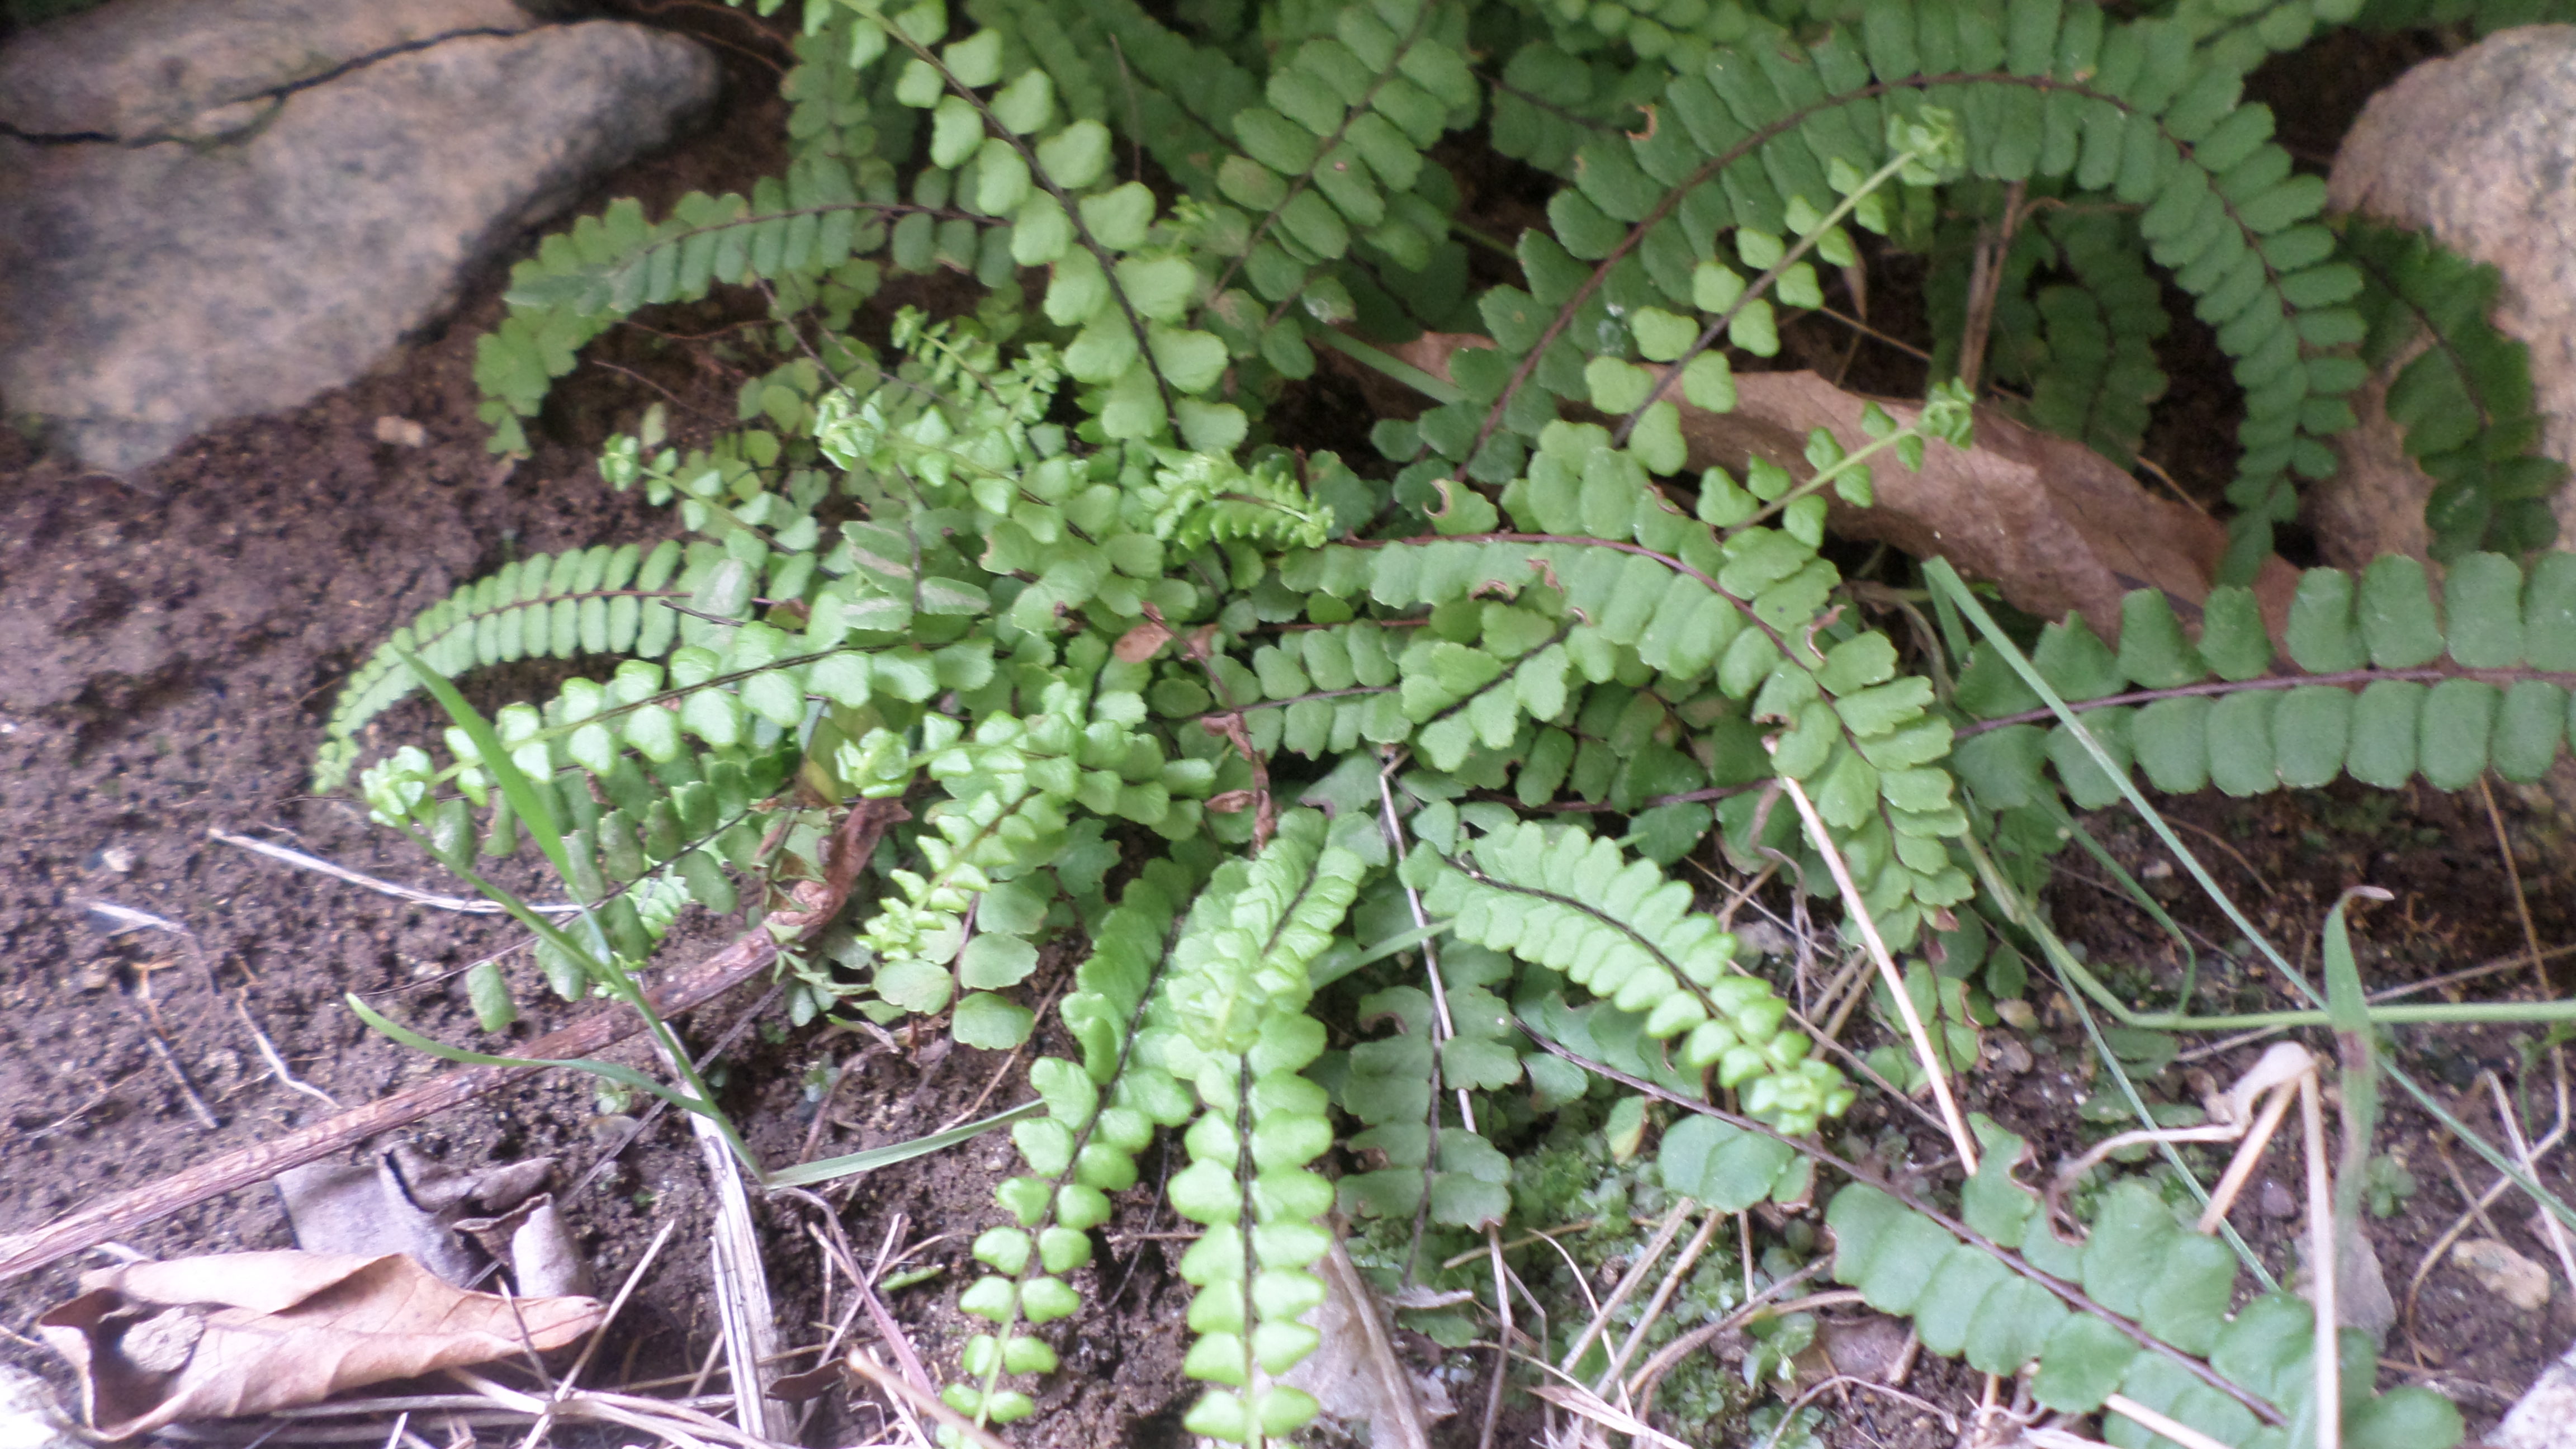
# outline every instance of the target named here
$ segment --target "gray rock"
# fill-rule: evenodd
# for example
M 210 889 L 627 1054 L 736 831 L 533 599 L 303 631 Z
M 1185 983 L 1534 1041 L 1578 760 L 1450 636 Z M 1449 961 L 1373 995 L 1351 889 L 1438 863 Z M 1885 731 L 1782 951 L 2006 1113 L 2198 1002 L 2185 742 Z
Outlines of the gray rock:
M 0 54 L 0 287 L 0 408 L 97 469 L 131 473 L 214 421 L 292 407 L 360 375 L 451 304 L 462 275 L 610 170 L 662 144 L 715 97 L 719 70 L 709 53 L 685 38 L 618 21 L 533 27 L 507 0 L 125 0 L 24 35 Z
M 245 105 L 267 106 L 284 90 L 329 76 L 362 57 L 379 57 L 465 34 L 518 34 L 534 22 L 513 0 L 409 0 L 396 4 L 346 4 L 291 0 L 125 0 L 35 29 L 0 52 L 0 124 L 25 136 L 111 138 L 132 143 L 159 135 L 194 136 L 221 132 L 204 124 L 208 113 L 235 113 Z
M 2548 1365 L 2488 1439 L 2493 1449 L 2576 1449 L 2576 1348 Z
M 2558 460 L 2576 462 L 2576 185 L 2576 26 L 2549 25 L 2501 31 L 2455 55 L 2421 64 L 2372 98 L 2340 147 L 2329 181 L 2329 206 L 2426 231 L 2445 248 L 2496 267 L 2504 279 L 2494 323 L 2530 347 L 2535 409 L 2543 418 L 2542 450 Z M 2381 551 L 2425 551 L 2424 502 L 2435 484 L 2402 453 L 2402 432 L 2384 413 L 2385 375 L 2351 399 L 2363 426 L 2337 441 L 2345 466 L 2309 503 L 2329 562 L 2353 566 Z M 2576 497 L 2563 490 L 2554 504 L 2562 545 L 2576 539 Z

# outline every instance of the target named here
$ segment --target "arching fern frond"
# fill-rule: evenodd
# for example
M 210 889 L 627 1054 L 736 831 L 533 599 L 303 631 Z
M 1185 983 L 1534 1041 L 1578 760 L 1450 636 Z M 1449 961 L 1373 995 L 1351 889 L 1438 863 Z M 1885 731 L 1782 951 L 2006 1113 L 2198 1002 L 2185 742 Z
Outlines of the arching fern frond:
M 1621 1011 L 1643 1017 L 1643 1035 L 1658 1041 L 1677 1039 L 1676 1062 L 1690 1072 L 1714 1072 L 1717 1085 L 1742 1092 L 1746 1111 L 1793 1134 L 1810 1131 L 1821 1117 L 1839 1116 L 1855 1095 L 1833 1066 L 1809 1056 L 1815 1042 L 1796 1029 L 1783 1029 L 1789 1009 L 1760 977 L 1729 973 L 1737 943 L 1713 917 L 1691 911 L 1691 892 L 1648 860 L 1628 861 L 1613 843 L 1571 827 L 1525 823 L 1483 834 L 1457 857 L 1420 856 L 1407 872 L 1426 881 L 1426 907 L 1451 919 L 1451 930 L 1464 939 L 1516 955 L 1564 976 Z
M 2242 104 L 2235 71 L 2196 64 L 2187 33 L 2169 22 L 2110 23 L 2091 4 L 2014 6 L 2008 16 L 1886 0 L 1867 6 L 1856 35 L 1836 32 L 1802 48 L 1765 44 L 1727 52 L 1667 87 L 1650 134 L 1587 144 L 1573 186 L 1550 202 L 1554 236 L 1530 232 L 1520 246 L 1529 289 L 1497 288 L 1482 304 L 1499 355 L 1458 371 L 1469 400 L 1426 413 L 1419 430 L 1449 473 L 1500 482 L 1518 471 L 1526 442 L 1569 395 L 1623 417 L 1625 430 L 1656 436 L 1655 401 L 1676 392 L 1704 406 L 1725 406 L 1722 372 L 1685 375 L 1721 335 L 1761 354 L 1773 345 L 1734 268 L 1779 264 L 1782 236 L 1809 234 L 1828 210 L 1922 137 L 1926 106 L 1956 114 L 1968 172 L 2000 181 L 2065 177 L 2075 195 L 2100 194 L 2135 207 L 2151 254 L 2196 300 L 2249 391 L 2235 499 L 2243 564 L 2267 552 L 2270 525 L 2295 507 L 2289 473 L 2323 476 L 2334 464 L 2317 435 L 2343 417 L 2326 403 L 2360 382 L 2358 362 L 2310 353 L 2359 340 L 2359 317 L 2344 305 L 2361 284 L 2350 266 L 2333 261 L 2334 234 L 2309 220 L 2324 202 L 2320 178 L 2293 175 L 2263 106 Z M 1591 361 L 1635 356 L 1659 366 L 1643 395 Z M 1784 275 L 1783 298 L 1795 302 L 1814 288 Z M 1825 261 L 1846 253 L 1828 232 L 1816 242 Z M 1866 226 L 1880 215 L 1865 201 L 1854 214 Z
M 2159 790 L 2194 791 L 2214 786 L 2235 795 L 2320 786 L 2346 774 L 2366 784 L 2396 789 L 2417 776 L 2446 791 L 2464 788 L 2490 767 L 2511 780 L 2537 780 L 2568 745 L 2570 686 L 2576 686 L 2576 554 L 2540 555 L 2529 572 L 2502 555 L 2472 554 L 2453 561 L 2437 611 L 2422 565 L 2401 556 L 2382 557 L 2359 576 L 2318 568 L 2304 574 L 2286 624 L 2289 669 L 2278 669 L 2255 601 L 2244 589 L 2220 589 L 2207 601 L 2197 642 L 2188 639 L 2163 595 L 2141 590 L 2124 600 L 2121 644 L 2111 651 L 2077 619 L 2049 627 L 2031 659 L 2117 761 L 2134 763 Z M 2045 761 L 2080 808 L 2099 808 L 2120 798 L 2116 785 L 1993 650 L 1980 650 L 1962 675 L 1954 701 L 1971 718 L 1955 756 L 1961 779 L 1985 808 L 2015 808 L 2038 798 Z
M 313 788 L 326 791 L 342 784 L 359 751 L 357 736 L 371 721 L 419 689 L 403 656 L 416 655 L 443 677 L 523 658 L 609 652 L 658 659 L 678 638 L 680 617 L 670 603 L 689 600 L 692 608 L 729 617 L 742 606 L 706 589 L 723 558 L 709 549 L 686 561 L 680 544 L 665 541 L 647 555 L 635 545 L 607 546 L 524 559 L 459 589 L 395 633 L 344 685 L 325 730 L 327 742 L 316 760 Z M 724 582 L 748 598 L 739 570 Z
M 2360 355 L 2376 370 L 2396 369 L 2386 393 L 2386 415 L 2405 430 L 2404 452 L 2438 482 L 2424 509 L 2431 556 L 2446 561 L 2479 548 L 2514 554 L 2552 544 L 2558 529 L 2549 501 L 2566 478 L 2566 466 L 2536 451 L 2542 423 L 2534 411 L 2528 347 L 2498 331 L 2489 319 L 2500 283 L 2495 271 L 2446 252 L 2420 235 L 2355 218 L 2344 223 L 2343 242 L 2367 282 L 2356 302 L 2369 327 Z

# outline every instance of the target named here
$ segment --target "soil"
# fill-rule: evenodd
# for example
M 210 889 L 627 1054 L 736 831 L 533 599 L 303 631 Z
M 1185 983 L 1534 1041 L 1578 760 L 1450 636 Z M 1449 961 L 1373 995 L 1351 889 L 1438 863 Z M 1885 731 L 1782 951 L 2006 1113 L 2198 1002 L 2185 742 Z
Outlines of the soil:
M 501 313 L 499 265 L 474 280 L 457 312 L 371 376 L 295 412 L 226 425 L 130 480 L 90 475 L 0 432 L 0 1128 L 0 1231 L 15 1232 L 234 1149 L 424 1079 L 440 1064 L 367 1031 L 339 1000 L 350 991 L 428 1035 L 498 1051 L 568 1020 L 506 922 L 397 900 L 211 839 L 210 830 L 256 837 L 435 893 L 459 886 L 347 798 L 310 792 L 309 763 L 335 688 L 368 651 L 421 609 L 512 556 L 664 535 L 668 519 L 597 481 L 599 444 L 663 400 L 683 441 L 731 423 L 734 390 L 756 355 L 756 297 L 681 308 L 611 334 L 530 428 L 533 456 L 496 461 L 474 414 L 473 343 Z M 2242 801 L 2167 801 L 2186 835 L 2270 935 L 2309 962 L 2326 907 L 2349 884 L 2381 884 L 2399 898 L 2355 915 L 2365 979 L 2376 990 L 2516 955 L 2527 930 L 2477 798 L 2340 789 Z M 666 1229 L 672 1237 L 620 1319 L 597 1382 L 700 1373 L 715 1342 L 706 1161 L 668 1114 L 616 1150 L 638 1109 L 560 1073 L 425 1123 L 409 1137 L 453 1166 L 554 1156 L 580 1245 L 612 1288 Z M 715 1049 L 724 1105 L 774 1164 L 900 1142 L 1026 1097 L 1023 1057 L 785 1023 L 757 985 L 697 1012 L 685 1028 L 695 1051 Z M 754 1208 L 785 1342 L 808 1347 L 855 1319 L 847 1343 L 876 1339 L 817 1232 L 865 1264 L 896 1254 L 936 1275 L 888 1294 L 885 1308 L 936 1373 L 967 1331 L 953 1304 L 1010 1148 L 996 1138 Z M 1173 1227 L 1150 1186 L 1125 1196 L 1027 1445 L 1182 1445 L 1184 1306 Z M 2576 1329 L 2576 1300 L 2525 1314 L 2440 1265 L 2389 1342 L 2383 1383 L 2425 1381 L 2489 1425 Z M 670 11 L 725 51 L 733 84 L 717 128 L 603 183 L 593 200 L 636 194 L 650 207 L 776 169 L 776 34 L 729 10 Z M 1987 1035 L 1994 1066 L 1967 1086 L 1967 1103 L 2031 1138 L 2046 1164 L 2100 1135 L 2073 1111 L 2096 1087 L 2072 1012 L 2037 990 L 2039 1026 Z M 2531 1031 L 2398 1031 L 2396 1060 L 2491 1141 L 2502 1135 L 2481 1073 L 2493 1072 L 2538 1136 L 2557 1119 L 2556 1096 Z M 2396 1295 L 2464 1207 L 2455 1180 L 2493 1177 L 2394 1092 L 2378 1140 L 2417 1185 L 2369 1232 Z M 2287 1006 L 2289 998 L 2140 827 L 2107 815 L 2092 822 L 2116 858 L 2171 910 L 2199 954 L 2200 1011 Z M 2181 952 L 2073 855 L 2051 897 L 2060 925 L 2139 1000 L 2178 985 Z M 1828 1397 L 1835 1448 L 1948 1446 L 1984 1384 L 1959 1365 L 1924 1358 L 1898 1395 Z M 257 1187 L 131 1229 L 120 1248 L 160 1257 L 291 1245 L 275 1194 Z M 2537 941 L 2576 938 L 2576 887 L 2563 822 L 2544 797 L 2502 800 Z M 103 1257 L 87 1255 L 0 1286 L 1 1355 L 59 1377 L 59 1365 L 16 1336 Z M 1873 1102 L 1847 1125 L 1895 1167 L 1939 1161 L 1940 1138 Z M 479 1033 L 462 985 L 466 966 L 499 955 L 526 1011 L 505 1033 Z M 2255 1042 L 2141 1078 L 2151 1095 L 2183 1102 L 2232 1079 L 2262 1048 Z M 2275 1275 L 2294 1271 L 2296 1218 L 2255 1209 L 2235 1218 Z M 832 1396 L 805 1427 L 805 1442 L 853 1443 L 876 1432 L 880 1411 Z M 2493 1233 L 2538 1263 L 2557 1261 L 2516 1197 L 2491 1209 Z M 1347 454 L 1365 455 L 1349 397 L 1309 409 Z M 733 929 L 693 911 L 670 955 L 694 961 Z M 524 696 L 545 672 L 533 666 L 476 680 L 480 704 Z M 1443 1439 L 1472 1443 L 1483 1386 L 1467 1384 Z M 428 733 L 432 717 L 415 704 L 379 726 L 388 740 Z M 2256 1181 L 2297 1189 L 2294 1151 L 2277 1147 Z M 1497 1442 L 1536 1443 L 1535 1416 L 1515 1407 Z M 2224 462 L 2181 456 L 2173 471 L 2195 481 L 2224 479 Z M 416 446 L 377 440 L 387 417 L 420 425 Z M 2468 988 L 2482 997 L 2528 980 L 2526 966 Z M 2553 1157 L 2543 1175 L 2563 1193 L 2576 1181 Z M 652 1066 L 633 1042 L 608 1059 Z M 541 893 L 523 865 L 505 882 Z

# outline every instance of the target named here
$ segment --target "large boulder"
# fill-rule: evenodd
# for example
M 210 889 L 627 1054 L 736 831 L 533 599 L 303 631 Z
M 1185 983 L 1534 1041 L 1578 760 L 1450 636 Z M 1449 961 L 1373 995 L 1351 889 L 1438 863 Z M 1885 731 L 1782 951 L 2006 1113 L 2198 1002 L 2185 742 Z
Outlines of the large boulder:
M 2329 206 L 2424 232 L 2444 248 L 2497 269 L 2503 282 L 2493 320 L 2500 330 L 2528 345 L 2543 452 L 2563 462 L 2576 462 L 2576 184 L 2576 26 L 2550 25 L 2502 31 L 2454 55 L 2417 66 L 2370 100 L 2338 151 L 2329 180 Z M 2385 551 L 2426 552 L 2424 505 L 2435 484 L 2402 452 L 2403 433 L 2383 410 L 2389 376 L 2383 374 L 2352 399 L 2363 426 L 2337 440 L 2344 464 L 2339 476 L 2311 495 L 2310 511 L 2328 562 L 2351 566 Z M 2576 497 L 2563 489 L 2554 503 L 2562 546 L 2576 541 Z
M 712 56 L 688 39 L 619 21 L 540 25 L 509 0 L 122 0 L 28 32 L 0 50 L 0 409 L 99 470 L 131 473 L 214 421 L 292 407 L 360 375 L 452 304 L 460 279 L 480 261 L 574 199 L 604 173 L 663 144 L 714 100 L 720 75 Z

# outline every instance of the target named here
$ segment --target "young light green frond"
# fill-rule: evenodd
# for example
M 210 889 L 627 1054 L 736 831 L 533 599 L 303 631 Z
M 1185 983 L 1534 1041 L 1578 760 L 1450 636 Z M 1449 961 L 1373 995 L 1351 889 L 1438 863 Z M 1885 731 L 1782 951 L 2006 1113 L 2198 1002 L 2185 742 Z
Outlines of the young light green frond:
M 360 751 L 359 732 L 419 688 L 402 657 L 414 654 L 443 678 L 521 658 L 611 653 L 654 659 L 673 648 L 681 616 L 670 605 L 684 602 L 728 617 L 740 611 L 750 596 L 739 567 L 717 579 L 724 557 L 706 549 L 686 558 L 680 545 L 666 541 L 647 555 L 632 544 L 533 556 L 468 585 L 426 610 L 375 652 L 343 687 L 332 712 L 314 774 L 314 788 L 327 791 L 343 784 Z
M 1575 829 L 1524 823 L 1477 837 L 1463 856 L 1443 859 L 1428 845 L 1407 870 L 1424 883 L 1426 908 L 1451 920 L 1453 934 L 1548 968 L 1622 1011 L 1642 1018 L 1645 1037 L 1678 1041 L 1674 1059 L 1690 1072 L 1714 1073 L 1716 1086 L 1742 1091 L 1746 1111 L 1796 1135 L 1847 1109 L 1855 1094 L 1832 1065 L 1809 1056 L 1815 1042 L 1801 1031 L 1783 1028 L 1789 1009 L 1761 978 L 1730 970 L 1737 943 L 1712 917 L 1692 912 L 1690 890 L 1648 861 L 1629 861 L 1612 842 Z

